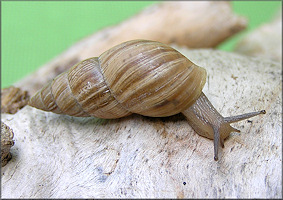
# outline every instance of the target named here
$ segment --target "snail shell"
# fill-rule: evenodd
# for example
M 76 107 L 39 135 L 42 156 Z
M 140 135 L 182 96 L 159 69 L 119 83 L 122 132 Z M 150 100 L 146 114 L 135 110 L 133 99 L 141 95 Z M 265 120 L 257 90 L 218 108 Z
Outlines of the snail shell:
M 163 117 L 173 115 L 182 112 L 186 117 L 189 123 L 198 134 L 204 137 L 214 140 L 214 159 L 218 161 L 218 150 L 219 144 L 224 148 L 224 140 L 229 136 L 231 132 L 240 132 L 229 124 L 261 114 L 265 114 L 264 110 L 236 116 L 226 117 L 221 116 L 202 92 L 206 79 L 206 70 L 196 65 L 176 50 L 167 45 L 158 42 L 145 40 L 132 40 L 118 45 L 110 49 L 99 56 L 87 59 L 80 62 L 67 71 L 61 74 L 35 94 L 30 100 L 29 105 L 46 111 L 80 117 L 94 116 L 101 118 L 120 118 L 135 113 L 147 116 L 156 117 Z
M 60 114 L 65 114 L 80 117 L 93 116 L 101 118 L 118 118 L 126 116 L 133 113 L 154 117 L 163 117 L 173 115 L 179 113 L 194 103 L 200 95 L 206 79 L 206 70 L 193 63 L 173 48 L 158 42 L 142 40 L 136 40 L 123 43 L 108 50 L 98 57 L 89 58 L 75 65 L 68 71 L 61 74 L 41 90 L 31 99 L 30 104 L 45 111 L 51 111 Z

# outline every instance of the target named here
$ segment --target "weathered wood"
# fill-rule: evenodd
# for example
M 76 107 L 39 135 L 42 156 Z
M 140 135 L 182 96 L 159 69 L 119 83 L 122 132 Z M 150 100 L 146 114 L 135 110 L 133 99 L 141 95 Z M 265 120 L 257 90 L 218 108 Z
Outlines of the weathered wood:
M 151 6 L 147 8 L 137 15 L 129 19 L 118 25 L 106 28 L 80 41 L 32 74 L 26 77 L 14 85 L 28 91 L 32 95 L 45 84 L 59 74 L 78 62 L 86 58 L 98 56 L 105 51 L 119 43 L 133 39 L 147 39 L 159 41 L 166 44 L 174 43 L 192 48 L 196 48 L 215 47 L 223 41 L 246 27 L 246 20 L 242 17 L 236 16 L 232 11 L 230 3 L 222 1 L 218 2 L 204 1 L 198 2 L 191 1 L 187 2 L 165 2 Z
M 13 114 L 15 113 L 26 105 L 27 105 L 30 97 L 27 91 L 23 91 L 19 88 L 13 87 L 15 86 L 9 86 L 11 87 L 1 89 L 1 113 L 8 113 Z
M 213 157 L 213 142 L 196 134 L 188 124 L 183 116 L 179 115 L 166 118 L 152 118 L 134 115 L 114 120 L 106 120 L 95 118 L 77 118 L 44 112 L 27 106 L 13 115 L 7 114 L 2 114 L 2 120 L 14 130 L 15 136 L 15 145 L 11 150 L 13 156 L 11 161 L 2 169 L 2 184 L 1 193 L 3 198 L 107 198 L 230 198 L 282 198 L 282 120 L 281 116 L 282 102 L 282 87 L 281 64 L 271 61 L 252 58 L 214 50 L 187 50 L 179 48 L 182 53 L 195 63 L 206 68 L 208 73 L 208 77 L 204 92 L 222 115 L 226 116 L 264 109 L 267 113 L 242 122 L 232 124 L 235 128 L 240 129 L 241 133 L 234 133 L 225 142 L 225 147 L 221 152 L 219 162 L 214 162 Z
M 11 158 L 10 148 L 14 145 L 14 141 L 13 140 L 14 134 L 12 130 L 6 124 L 1 121 L 1 165 L 2 167 L 6 165 Z
M 267 59 L 271 59 L 277 61 L 282 62 L 282 11 L 280 8 L 280 10 L 275 18 L 270 22 L 262 25 L 249 34 L 237 43 L 236 48 L 235 46 L 235 51 L 246 55 L 259 57 Z

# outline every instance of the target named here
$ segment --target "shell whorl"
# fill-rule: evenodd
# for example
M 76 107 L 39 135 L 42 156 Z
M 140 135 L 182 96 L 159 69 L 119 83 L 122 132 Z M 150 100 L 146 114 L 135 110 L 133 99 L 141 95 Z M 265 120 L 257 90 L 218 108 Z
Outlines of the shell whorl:
M 200 95 L 206 79 L 206 71 L 193 63 L 180 53 L 174 49 L 161 43 L 147 40 L 132 40 L 121 44 L 114 47 L 105 52 L 98 57 L 90 58 L 80 62 L 67 71 L 58 76 L 50 83 L 38 92 L 30 101 L 30 105 L 43 110 L 58 113 L 62 113 L 74 116 L 93 116 L 101 118 L 119 118 L 130 114 L 135 113 L 147 116 L 158 117 L 168 116 L 176 114 L 193 104 Z
M 102 118 L 117 118 L 129 115 L 131 113 L 124 109 L 116 100 L 110 92 L 110 91 L 104 80 L 97 57 L 93 57 L 80 62 L 67 71 L 61 74 L 34 95 L 30 101 L 30 105 L 43 110 L 60 114 L 64 114 L 81 117 L 94 116 Z

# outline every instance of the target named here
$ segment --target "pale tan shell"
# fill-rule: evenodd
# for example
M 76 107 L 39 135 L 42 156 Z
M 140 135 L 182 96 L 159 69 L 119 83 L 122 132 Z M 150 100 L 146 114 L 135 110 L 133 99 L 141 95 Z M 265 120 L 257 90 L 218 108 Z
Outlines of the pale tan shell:
M 119 118 L 130 114 L 135 113 L 147 116 L 158 117 L 170 116 L 181 112 L 193 104 L 200 95 L 206 80 L 206 70 L 193 63 L 180 53 L 174 49 L 164 44 L 158 42 L 145 40 L 132 40 L 118 45 L 108 50 L 98 57 L 90 58 L 80 62 L 67 71 L 61 74 L 34 95 L 30 101 L 30 105 L 43 110 L 75 116 L 93 116 L 101 118 Z

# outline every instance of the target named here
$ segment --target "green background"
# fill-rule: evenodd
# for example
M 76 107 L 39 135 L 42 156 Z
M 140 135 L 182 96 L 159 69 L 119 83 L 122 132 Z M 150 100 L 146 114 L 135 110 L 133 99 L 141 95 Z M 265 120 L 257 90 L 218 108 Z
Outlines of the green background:
M 80 1 L 71 1 L 67 2 L 59 1 L 26 1 L 22 2 L 18 1 L 1 1 L 1 88 L 9 86 L 49 61 L 79 40 L 105 27 L 116 24 L 126 19 L 135 14 L 143 8 L 156 2 L 157 1 Z M 231 51 L 238 40 L 246 34 L 262 24 L 271 20 L 282 5 L 282 1 L 232 1 L 233 10 L 238 14 L 246 17 L 249 21 L 248 28 L 244 31 L 219 46 L 218 48 L 227 51 Z

